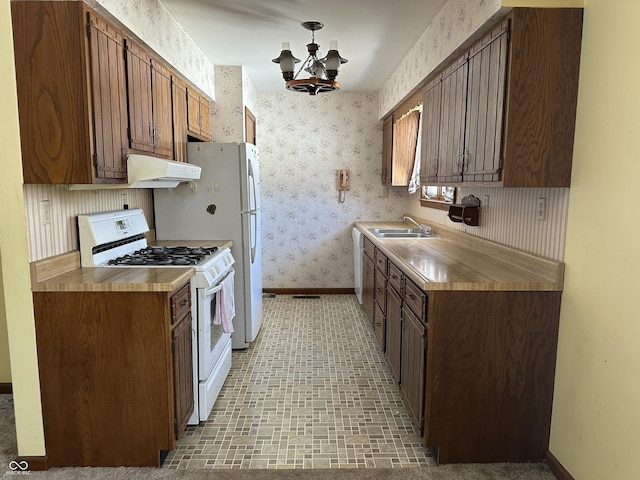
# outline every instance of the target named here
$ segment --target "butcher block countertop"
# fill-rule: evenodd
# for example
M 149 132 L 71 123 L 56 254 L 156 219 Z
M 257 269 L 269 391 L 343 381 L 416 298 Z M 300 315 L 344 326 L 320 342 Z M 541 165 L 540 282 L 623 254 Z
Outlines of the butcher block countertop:
M 425 291 L 432 290 L 516 291 L 563 291 L 564 263 L 538 256 L 479 238 L 443 226 L 432 226 L 436 237 L 419 239 L 377 238 L 368 228 L 417 228 L 410 223 L 392 222 L 355 222 L 355 226 L 406 275 Z
M 172 292 L 181 287 L 188 282 L 195 272 L 193 267 L 82 267 L 80 263 L 80 251 L 72 251 L 30 263 L 31 272 L 32 292 L 50 292 L 57 291 L 64 292 L 79 291 L 96 292 L 101 291 L 154 292 Z M 157 241 L 148 243 L 152 245 L 180 246 L 228 247 L 232 246 L 232 241 Z

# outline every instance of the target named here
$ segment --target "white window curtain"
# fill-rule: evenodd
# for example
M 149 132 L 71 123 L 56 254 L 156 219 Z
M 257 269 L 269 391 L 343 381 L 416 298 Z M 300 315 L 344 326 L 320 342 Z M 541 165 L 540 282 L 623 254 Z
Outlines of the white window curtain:
M 418 128 L 417 139 L 415 149 L 414 162 L 412 172 L 409 183 L 408 190 L 409 193 L 412 194 L 420 190 L 420 176 L 421 154 L 421 140 L 422 132 L 421 109 L 418 114 Z

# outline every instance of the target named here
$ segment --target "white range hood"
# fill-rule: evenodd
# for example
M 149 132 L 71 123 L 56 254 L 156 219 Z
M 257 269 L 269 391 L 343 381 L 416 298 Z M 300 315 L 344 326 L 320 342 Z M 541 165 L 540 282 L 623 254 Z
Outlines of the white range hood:
M 129 154 L 127 160 L 127 166 L 128 182 L 124 184 L 73 184 L 68 187 L 72 190 L 107 189 L 140 188 L 175 188 L 180 182 L 184 182 L 196 180 L 200 179 L 201 167 L 187 163 L 171 161 L 145 155 L 135 154 Z

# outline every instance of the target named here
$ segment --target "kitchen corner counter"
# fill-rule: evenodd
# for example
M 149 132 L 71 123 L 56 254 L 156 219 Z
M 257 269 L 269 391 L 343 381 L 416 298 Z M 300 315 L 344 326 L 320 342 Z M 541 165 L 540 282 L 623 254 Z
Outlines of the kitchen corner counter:
M 564 263 L 544 258 L 440 226 L 434 227 L 436 237 L 425 239 L 385 239 L 376 237 L 368 228 L 406 228 L 415 226 L 399 222 L 355 222 L 354 226 L 359 230 L 406 275 L 424 290 L 511 291 L 562 291 L 564 270 Z
M 187 283 L 196 271 L 192 267 L 178 268 L 153 268 L 137 267 L 133 268 L 119 267 L 81 267 L 79 251 L 73 251 L 31 263 L 32 292 L 76 292 L 80 291 L 93 292 L 172 292 Z
M 35 261 L 30 263 L 32 288 L 32 292 L 75 292 L 79 291 L 96 292 L 173 292 L 188 282 L 195 273 L 195 269 L 191 267 L 95 267 L 82 267 L 80 261 L 80 251 L 73 251 Z M 162 241 L 149 241 L 149 245 L 168 246 L 179 245 L 195 247 L 199 246 L 224 248 L 231 247 L 233 242 L 228 240 L 212 241 L 182 241 L 164 240 Z

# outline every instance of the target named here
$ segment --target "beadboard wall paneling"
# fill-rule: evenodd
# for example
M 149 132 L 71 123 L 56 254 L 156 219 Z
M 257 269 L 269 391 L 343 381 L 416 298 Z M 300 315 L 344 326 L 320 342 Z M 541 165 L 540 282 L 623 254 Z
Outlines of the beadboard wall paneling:
M 73 191 L 68 189 L 66 185 L 24 185 L 24 199 L 29 251 L 29 262 L 78 249 L 77 222 L 76 217 L 80 214 L 98 213 L 123 209 L 124 202 L 128 204 L 130 208 L 142 208 L 149 224 L 153 229 L 153 210 L 152 189 L 128 189 Z M 40 202 L 43 200 L 49 200 L 51 208 L 51 223 L 47 225 L 41 225 Z
M 450 221 L 445 211 L 420 206 L 417 194 L 410 197 L 408 207 L 411 214 L 437 224 L 443 225 L 476 236 L 556 260 L 563 261 L 569 196 L 570 188 L 459 188 L 457 194 L 458 201 L 465 196 L 472 194 L 481 199 L 480 224 L 477 228 Z M 536 215 L 537 199 L 546 198 L 547 204 L 545 220 L 537 220 Z M 489 196 L 488 203 L 485 203 L 485 195 Z

